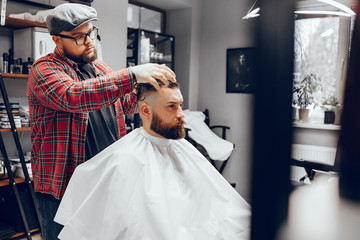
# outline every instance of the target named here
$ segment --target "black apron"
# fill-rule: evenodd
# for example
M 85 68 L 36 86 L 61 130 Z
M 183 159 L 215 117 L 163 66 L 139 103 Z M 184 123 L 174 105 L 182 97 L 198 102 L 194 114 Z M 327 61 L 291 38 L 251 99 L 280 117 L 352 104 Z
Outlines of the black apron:
M 86 160 L 88 160 L 116 141 L 118 140 L 118 130 L 117 126 L 116 117 L 115 106 L 113 105 L 108 107 L 100 109 L 95 111 L 89 112 L 88 124 L 87 128 L 85 149 L 86 155 Z M 96 74 L 91 64 L 78 64 L 79 69 L 86 79 L 95 78 Z

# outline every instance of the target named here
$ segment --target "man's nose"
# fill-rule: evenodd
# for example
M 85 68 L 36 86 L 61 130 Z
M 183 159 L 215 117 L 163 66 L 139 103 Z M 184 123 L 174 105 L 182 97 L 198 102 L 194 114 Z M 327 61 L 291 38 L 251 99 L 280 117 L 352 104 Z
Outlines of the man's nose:
M 93 42 L 93 41 L 90 37 L 89 35 L 86 35 L 85 43 L 83 44 L 87 45 Z
M 177 118 L 184 118 L 184 114 L 181 106 L 180 105 L 177 111 Z

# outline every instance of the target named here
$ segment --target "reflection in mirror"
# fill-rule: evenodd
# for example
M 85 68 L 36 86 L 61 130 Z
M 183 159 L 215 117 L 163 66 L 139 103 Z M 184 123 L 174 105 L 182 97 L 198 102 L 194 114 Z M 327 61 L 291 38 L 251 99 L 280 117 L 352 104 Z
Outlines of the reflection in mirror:
M 347 7 L 330 0 L 309 1 L 297 1 L 311 3 L 310 6 L 303 5 L 295 13 L 294 50 L 293 106 L 297 114 L 293 116 L 293 137 L 291 159 L 291 182 L 295 185 L 303 185 L 298 188 L 294 187 L 294 191 L 289 195 L 289 205 L 286 232 L 284 239 L 300 240 L 305 239 L 326 239 L 330 240 L 341 239 L 358 239 L 358 234 L 353 235 L 355 229 L 349 229 L 346 225 L 350 226 L 349 222 L 360 221 L 358 217 L 354 218 L 349 212 L 358 212 L 359 206 L 355 209 L 344 211 L 344 204 L 339 197 L 339 184 L 338 169 L 341 156 L 339 141 L 341 128 L 346 129 L 347 124 L 342 126 L 341 119 L 342 106 L 344 102 L 344 90 L 349 60 L 351 40 L 355 18 L 355 13 L 349 8 L 355 6 L 348 3 Z M 306 108 L 309 113 L 308 118 L 302 118 L 300 108 Z M 319 2 L 327 2 L 336 3 L 337 9 L 332 5 L 319 4 Z M 345 139 L 342 132 L 341 143 Z M 348 94 L 345 99 L 347 104 Z
M 313 74 L 319 78 L 319 84 L 315 90 L 314 103 L 317 104 L 331 96 L 335 96 L 336 68 L 338 48 L 339 28 L 339 18 L 335 17 L 327 17 L 325 18 L 306 18 L 295 21 L 295 43 L 294 47 L 295 53 L 295 60 L 294 62 L 295 66 L 294 77 L 295 84 L 300 84 L 300 79 L 304 79 L 308 75 Z M 316 99 L 316 93 L 318 93 L 320 99 Z
M 318 2 L 334 2 L 322 0 L 320 1 L 299 1 L 295 13 L 294 38 L 294 63 L 293 86 L 293 134 L 291 180 L 301 184 L 305 182 L 310 183 L 314 178 L 317 170 L 328 172 L 335 171 L 335 161 L 341 126 L 341 117 L 344 94 L 344 89 L 350 49 L 351 35 L 355 13 L 350 9 L 342 5 L 335 5 L 323 4 Z
M 328 12 L 325 14 L 296 14 L 294 42 L 294 78 L 293 101 L 293 107 L 310 109 L 318 111 L 317 119 L 302 118 L 300 115 L 294 118 L 303 122 L 330 123 L 340 124 L 340 118 L 324 121 L 325 116 L 324 111 L 340 111 L 343 100 L 343 93 L 349 52 L 351 19 L 350 17 L 333 14 Z

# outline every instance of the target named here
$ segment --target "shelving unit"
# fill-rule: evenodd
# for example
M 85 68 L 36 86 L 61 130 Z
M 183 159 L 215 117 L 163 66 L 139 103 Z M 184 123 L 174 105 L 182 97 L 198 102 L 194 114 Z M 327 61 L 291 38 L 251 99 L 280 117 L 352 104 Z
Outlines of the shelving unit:
M 28 240 L 32 239 L 31 235 L 32 231 L 39 231 L 30 228 L 25 210 L 24 203 L 20 196 L 20 192 L 18 188 L 18 184 L 22 183 L 22 179 L 15 178 L 11 168 L 10 162 L 5 146 L 2 135 L 2 133 L 8 132 L 12 132 L 13 137 L 17 150 L 18 154 L 25 178 L 23 183 L 27 185 L 26 186 L 31 198 L 32 205 L 35 210 L 37 223 L 40 227 L 39 213 L 36 207 L 36 202 L 35 195 L 32 184 L 32 179 L 30 179 L 25 160 L 23 152 L 18 134 L 18 130 L 26 131 L 31 129 L 28 127 L 16 129 L 14 119 L 11 111 L 10 104 L 4 82 L 2 74 L 0 74 L 0 88 L 2 97 L 4 102 L 11 127 L 11 129 L 0 129 L 0 148 L 4 163 L 7 170 L 8 175 L 8 179 L 0 181 L 2 187 L 11 186 L 13 192 L 17 203 L 18 209 L 20 213 L 25 231 L 25 236 Z M 2 201 L 9 202 L 10 197 L 12 196 L 4 194 L 2 197 Z M 19 233 L 15 235 L 22 236 L 24 233 Z M 9 200 L 3 200 L 7 198 Z
M 22 74 L 0 73 L 0 85 L 1 95 L 9 117 L 11 129 L 0 129 L 0 144 L 1 152 L 8 174 L 8 178 L 6 179 L 0 180 L 0 186 L 2 202 L 6 201 L 6 197 L 8 197 L 7 202 L 12 202 L 13 203 L 12 208 L 16 202 L 18 209 L 13 213 L 17 223 L 21 217 L 22 222 L 19 222 L 19 229 L 15 235 L 10 238 L 17 238 L 23 236 L 30 240 L 32 239 L 31 234 L 39 231 L 39 213 L 36 207 L 36 202 L 35 195 L 32 184 L 32 180 L 29 176 L 26 165 L 19 137 L 17 132 L 30 131 L 30 127 L 16 128 L 11 111 L 6 89 L 4 83 L 3 78 L 12 79 L 26 79 L 30 76 L 27 74 Z M 8 131 L 12 133 L 25 178 L 15 177 L 11 170 L 10 162 L 6 151 L 3 139 L 2 134 L 8 134 Z M 6 17 L 5 21 L 5 25 L 0 27 L 3 27 L 13 29 L 17 29 L 31 27 L 46 27 L 46 24 L 37 22 Z M 24 231 L 20 230 L 21 225 Z
M 175 63 L 174 65 L 175 43 L 175 37 L 171 35 L 140 29 L 128 28 L 127 49 L 127 67 L 148 63 L 152 63 L 165 64 L 174 71 Z M 131 120 L 129 119 L 133 117 L 128 115 L 126 121 L 134 124 L 134 128 L 138 128 L 140 125 L 140 119 L 139 114 L 134 114 L 133 119 Z M 142 42 L 142 38 L 146 38 L 148 42 L 145 44 L 146 41 Z
M 173 70 L 174 70 L 174 64 L 175 42 L 175 37 L 171 35 L 160 33 L 150 31 L 141 29 L 128 29 L 127 55 L 127 65 L 130 66 L 147 63 L 149 62 L 152 63 L 165 64 Z M 152 49 L 148 49 L 149 46 L 144 46 L 146 42 L 142 42 L 142 38 L 147 38 Z M 148 59 L 145 62 L 144 59 Z

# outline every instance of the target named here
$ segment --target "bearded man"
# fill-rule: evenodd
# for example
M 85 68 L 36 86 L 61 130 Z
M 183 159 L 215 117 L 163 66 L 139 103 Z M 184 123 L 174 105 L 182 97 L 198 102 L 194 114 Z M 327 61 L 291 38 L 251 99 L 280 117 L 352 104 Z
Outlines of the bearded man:
M 104 150 L 93 158 L 77 167 L 71 179 L 55 217 L 55 221 L 65 226 L 59 236 L 60 239 L 115 240 L 145 239 L 154 240 L 230 240 L 249 239 L 251 210 L 248 204 L 204 157 L 188 142 L 184 139 L 185 135 L 182 106 L 183 100 L 178 84 L 170 81 L 165 85 L 159 81 L 160 88 L 156 89 L 150 84 L 141 83 L 136 86 L 139 112 L 144 126 L 133 131 Z

